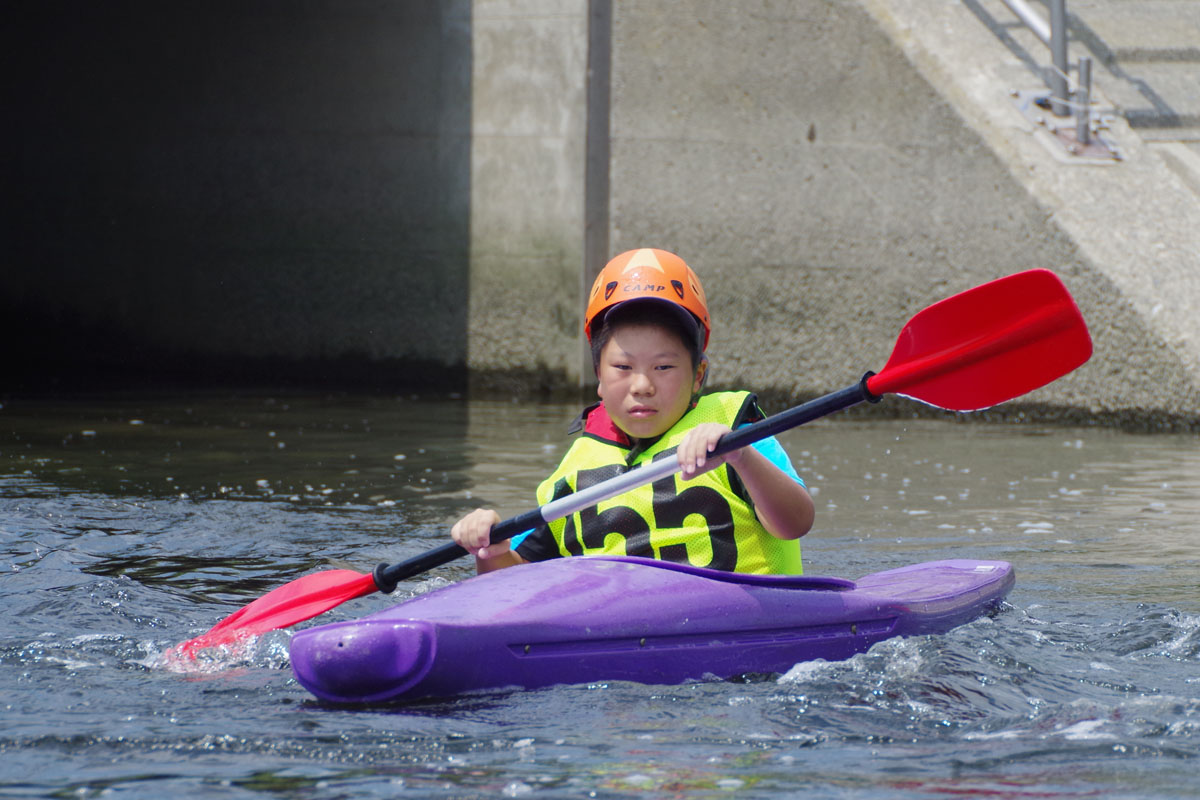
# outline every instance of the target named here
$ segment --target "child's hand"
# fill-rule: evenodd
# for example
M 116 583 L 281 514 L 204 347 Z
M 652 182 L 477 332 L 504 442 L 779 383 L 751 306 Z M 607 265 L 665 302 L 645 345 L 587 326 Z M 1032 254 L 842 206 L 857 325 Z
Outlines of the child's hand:
M 509 550 L 508 540 L 492 545 L 489 538 L 492 527 L 501 521 L 499 516 L 495 511 L 488 509 L 476 509 L 455 523 L 451 530 L 451 538 L 459 545 L 480 559 L 487 559 L 503 553 Z
M 734 451 L 718 457 L 711 457 L 710 453 L 716 446 L 721 437 L 732 431 L 729 427 L 716 423 L 701 423 L 688 432 L 678 446 L 677 455 L 683 477 L 687 480 L 716 468 L 725 462 L 735 467 L 740 460 L 742 450 Z

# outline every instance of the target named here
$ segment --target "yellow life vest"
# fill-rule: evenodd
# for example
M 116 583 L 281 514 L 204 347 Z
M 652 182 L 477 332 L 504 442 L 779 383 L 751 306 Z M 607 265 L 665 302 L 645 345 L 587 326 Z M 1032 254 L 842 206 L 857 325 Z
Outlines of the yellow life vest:
M 677 473 L 548 524 L 560 555 L 635 555 L 735 572 L 769 574 L 800 574 L 802 570 L 799 541 L 777 539 L 764 529 L 743 493 L 736 472 L 724 465 L 685 482 Z M 537 488 L 538 501 L 541 505 L 620 474 L 651 459 L 676 458 L 677 445 L 695 425 L 714 421 L 733 428 L 759 415 L 754 395 L 747 392 L 720 392 L 704 396 L 673 427 L 643 449 L 633 448 L 624 434 L 611 423 L 601 404 L 592 409 L 585 432 L 571 447 L 556 470 Z

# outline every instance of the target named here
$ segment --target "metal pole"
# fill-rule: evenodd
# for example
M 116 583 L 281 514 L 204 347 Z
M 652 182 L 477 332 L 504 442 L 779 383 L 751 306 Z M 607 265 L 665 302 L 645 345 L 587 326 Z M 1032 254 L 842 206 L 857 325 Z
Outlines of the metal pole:
M 1050 46 L 1053 64 L 1049 82 L 1051 90 L 1051 110 L 1057 116 L 1065 116 L 1070 113 L 1068 88 L 1067 33 L 1065 0 L 1050 0 L 1051 22 L 1051 42 Z
M 1084 56 L 1079 59 L 1078 70 L 1078 89 L 1075 95 L 1076 103 L 1076 141 L 1081 145 L 1086 145 L 1091 141 L 1090 128 L 1090 102 L 1092 61 L 1090 57 Z
M 1042 43 L 1049 47 L 1051 43 L 1051 30 L 1045 19 L 1024 0 L 1002 0 L 1007 7 L 1019 18 Z

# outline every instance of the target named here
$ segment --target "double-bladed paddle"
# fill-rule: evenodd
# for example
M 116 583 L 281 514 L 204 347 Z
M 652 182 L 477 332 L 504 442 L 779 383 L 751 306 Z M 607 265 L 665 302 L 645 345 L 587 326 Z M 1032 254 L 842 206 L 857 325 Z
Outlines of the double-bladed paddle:
M 891 392 L 948 410 L 969 411 L 990 407 L 1045 385 L 1086 362 L 1092 351 L 1091 339 L 1078 308 L 1063 284 L 1051 271 L 1038 269 L 1022 272 L 969 289 L 921 310 L 903 328 L 885 368 L 852 385 L 724 435 L 713 452 L 716 457 L 864 401 L 875 402 Z M 201 648 L 221 645 L 307 620 L 354 598 L 377 592 L 391 593 L 401 581 L 463 556 L 467 551 L 450 542 L 396 565 L 380 564 L 370 575 L 347 570 L 329 570 L 305 576 L 279 587 L 227 617 L 203 635 L 176 646 L 176 653 L 192 657 Z M 660 459 L 497 524 L 490 533 L 493 544 L 679 471 L 676 459 Z

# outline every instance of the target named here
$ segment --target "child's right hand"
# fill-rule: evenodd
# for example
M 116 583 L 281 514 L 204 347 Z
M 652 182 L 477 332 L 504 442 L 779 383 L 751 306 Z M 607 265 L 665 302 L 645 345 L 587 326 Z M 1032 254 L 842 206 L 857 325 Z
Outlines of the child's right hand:
M 476 509 L 455 523 L 451 530 L 451 538 L 459 545 L 479 559 L 489 559 L 510 550 L 508 540 L 495 544 L 490 543 L 490 533 L 492 528 L 501 521 L 499 516 L 495 511 L 488 509 Z

